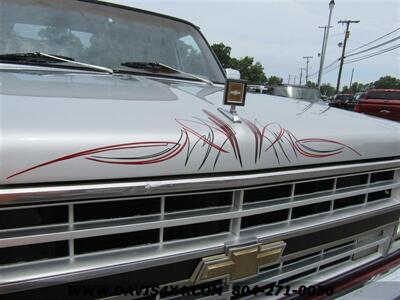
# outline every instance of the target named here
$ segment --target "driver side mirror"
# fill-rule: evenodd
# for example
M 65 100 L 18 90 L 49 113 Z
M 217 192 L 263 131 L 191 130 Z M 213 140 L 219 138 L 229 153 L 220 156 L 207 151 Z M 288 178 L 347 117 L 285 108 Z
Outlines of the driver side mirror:
M 234 69 L 228 68 L 226 69 L 225 70 L 225 71 L 227 79 L 240 79 L 241 75 L 239 71 Z

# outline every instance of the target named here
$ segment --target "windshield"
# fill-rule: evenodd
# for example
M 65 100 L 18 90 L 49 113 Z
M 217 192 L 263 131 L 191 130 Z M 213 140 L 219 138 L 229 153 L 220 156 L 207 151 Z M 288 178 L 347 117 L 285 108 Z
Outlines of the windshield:
M 393 91 L 372 91 L 367 94 L 367 99 L 374 99 L 391 100 L 400 100 L 400 90 L 399 92 Z
M 359 100 L 363 98 L 364 98 L 365 94 L 366 93 L 358 93 L 354 96 L 354 100 Z
M 192 26 L 183 22 L 142 12 L 104 5 L 81 1 L 47 0 L 36 1 L 32 0 L 0 0 L 0 54 L 11 53 L 42 52 L 72 58 L 77 61 L 98 65 L 114 69 L 132 70 L 120 64 L 124 62 L 155 62 L 164 64 L 186 72 L 201 76 L 215 82 L 224 82 L 224 76 L 209 47 L 199 32 Z

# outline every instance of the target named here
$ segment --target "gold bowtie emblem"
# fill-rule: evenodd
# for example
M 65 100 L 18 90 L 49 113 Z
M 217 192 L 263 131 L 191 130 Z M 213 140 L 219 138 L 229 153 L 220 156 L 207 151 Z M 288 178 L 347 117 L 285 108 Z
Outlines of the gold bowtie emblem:
M 246 278 L 255 275 L 259 272 L 259 267 L 279 262 L 280 259 L 286 245 L 283 241 L 267 244 L 258 244 L 249 246 L 230 248 L 227 249 L 226 253 L 203 258 L 198 265 L 191 277 L 191 282 L 196 284 L 207 281 L 219 278 L 226 277 L 228 281 L 236 280 Z

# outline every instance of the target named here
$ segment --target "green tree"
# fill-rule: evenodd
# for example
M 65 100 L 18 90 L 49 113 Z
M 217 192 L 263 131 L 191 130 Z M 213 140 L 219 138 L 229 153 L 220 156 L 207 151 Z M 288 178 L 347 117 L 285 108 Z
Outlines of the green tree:
M 315 82 L 308 81 L 306 85 L 308 87 L 313 88 L 317 88 L 317 86 Z
M 261 84 L 266 83 L 267 79 L 265 75 L 263 66 L 258 62 L 254 63 L 254 58 L 252 57 L 247 56 L 245 57 L 240 59 L 232 58 L 231 61 L 231 67 L 240 71 L 242 79 L 246 80 L 250 83 L 255 84 Z
M 283 83 L 283 79 L 279 77 L 275 76 L 270 76 L 267 81 L 268 85 L 275 86 L 273 85 L 278 85 Z
M 357 82 L 354 82 L 350 87 L 350 93 L 354 93 L 352 94 L 359 92 L 361 87 L 359 86 L 362 85 Z
M 264 84 L 267 80 L 266 76 L 265 75 L 263 66 L 258 62 L 254 63 L 254 58 L 252 57 L 246 56 L 240 59 L 232 58 L 231 61 L 231 67 L 240 71 L 242 79 L 246 80 L 250 83 L 255 84 Z
M 333 96 L 335 93 L 336 89 L 328 83 L 323 83 L 325 84 L 321 84 L 320 89 L 321 94 L 324 95 L 329 96 Z
M 220 62 L 224 68 L 229 68 L 232 66 L 230 65 L 231 59 L 231 47 L 227 46 L 222 43 L 217 43 L 219 44 L 214 44 L 211 46 L 213 50 L 218 58 Z
M 364 84 L 356 82 L 354 82 L 349 89 L 350 93 L 354 93 L 361 92 L 365 91 L 371 88 L 370 85 L 372 84 Z
M 386 76 L 382 77 L 373 83 L 374 88 L 379 89 L 400 89 L 400 79 L 390 76 Z
M 347 94 L 351 93 L 351 92 L 348 86 L 343 86 L 342 89 L 341 93 Z
M 246 80 L 250 83 L 255 84 L 264 84 L 267 80 L 262 64 L 259 62 L 254 62 L 254 58 L 249 56 L 244 57 L 239 59 L 231 57 L 231 47 L 227 46 L 222 43 L 218 43 L 211 46 L 224 68 L 232 68 L 240 71 L 242 79 Z

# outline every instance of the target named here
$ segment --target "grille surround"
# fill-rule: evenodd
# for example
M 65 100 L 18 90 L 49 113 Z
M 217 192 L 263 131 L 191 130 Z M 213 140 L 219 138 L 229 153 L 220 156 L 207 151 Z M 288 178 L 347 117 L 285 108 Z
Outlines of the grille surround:
M 349 166 L 321 168 L 313 176 L 333 171 L 334 175 L 309 179 L 311 169 L 295 171 L 297 180 L 284 180 L 278 175 L 265 174 L 262 183 L 254 187 L 254 182 L 260 182 L 262 178 L 260 174 L 248 175 L 248 181 L 241 181 L 240 186 L 236 188 L 230 188 L 231 184 L 239 182 L 235 178 L 223 185 L 219 182 L 220 189 L 215 191 L 210 188 L 190 193 L 181 192 L 179 188 L 175 192 L 161 195 L 154 193 L 157 189 L 149 188 L 145 194 L 135 190 L 141 196 L 120 198 L 116 197 L 119 192 L 118 187 L 114 198 L 104 198 L 108 192 L 100 199 L 95 199 L 98 189 L 94 194 L 77 192 L 57 192 L 54 187 L 45 188 L 38 194 L 32 192 L 38 188 L 14 189 L 17 200 L 9 202 L 10 189 L 0 189 L 0 211 L 42 206 L 47 207 L 67 205 L 68 209 L 68 223 L 30 228 L 0 230 L 0 248 L 38 244 L 48 242 L 69 241 L 69 256 L 49 260 L 0 266 L 0 272 L 5 272 L 7 280 L 0 279 L 0 294 L 5 290 L 15 290 L 29 288 L 29 282 L 38 282 L 44 277 L 58 276 L 68 281 L 145 268 L 183 259 L 198 258 L 223 252 L 224 244 L 238 236 L 242 238 L 256 238 L 263 241 L 273 241 L 307 232 L 311 232 L 378 215 L 400 208 L 400 203 L 398 197 L 400 160 L 388 168 L 381 169 L 389 162 L 381 162 L 380 169 L 378 163 L 356 164 L 350 173 Z M 130 201 L 160 198 L 160 214 L 105 220 L 92 220 L 84 222 L 74 222 L 74 207 L 91 203 L 113 201 Z M 74 249 L 74 241 L 79 239 L 158 229 L 159 243 L 135 247 L 88 253 L 77 255 Z M 206 195 L 212 193 L 230 193 L 233 201 L 227 206 L 225 201 L 221 207 L 213 206 L 192 211 L 165 211 L 165 205 L 167 197 L 180 197 L 184 195 Z M 167 241 L 163 239 L 165 229 L 180 226 L 225 220 L 230 220 L 229 232 L 219 232 L 203 237 Z M 245 191 L 281 185 L 291 186 L 290 197 L 261 201 L 243 202 Z M 242 218 L 278 211 L 283 209 L 289 210 L 288 218 L 282 222 L 245 228 L 241 228 Z M 295 185 L 327 179 L 334 181 L 335 185 L 330 190 L 307 194 L 295 195 Z M 298 218 L 292 218 L 292 210 L 308 205 L 330 201 L 330 211 Z M 354 176 L 356 174 L 368 174 L 368 183 L 337 189 L 335 188 L 338 178 Z M 364 194 L 364 203 L 335 210 L 335 200 Z M 369 183 L 370 175 L 388 170 L 395 170 L 392 180 Z M 391 190 L 390 198 L 368 202 L 367 194 L 379 192 L 383 190 Z M 28 276 L 22 275 L 20 270 L 28 266 L 35 270 Z M 47 197 L 59 194 L 58 201 L 49 201 Z M 168 180 L 158 184 L 164 188 L 169 185 Z M 133 189 L 125 188 L 126 194 L 131 194 Z M 37 199 L 40 195 L 44 196 L 39 205 Z M 293 179 L 293 174 L 284 178 Z M 63 266 L 63 272 L 58 271 Z M 308 179 L 300 180 L 303 176 Z

